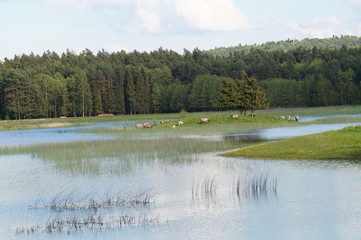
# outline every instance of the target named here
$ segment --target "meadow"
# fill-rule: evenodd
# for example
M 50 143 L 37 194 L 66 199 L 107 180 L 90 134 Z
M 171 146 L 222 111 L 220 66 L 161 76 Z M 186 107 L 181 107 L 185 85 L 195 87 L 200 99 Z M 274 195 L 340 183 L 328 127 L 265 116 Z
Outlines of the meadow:
M 230 152 L 224 154 L 224 156 L 256 158 L 275 159 L 342 159 L 353 160 L 351 159 L 360 160 L 361 158 L 361 126 L 354 126 L 335 131 L 330 131 L 322 133 L 303 136 L 279 141 L 268 143 L 264 143 L 246 147 Z

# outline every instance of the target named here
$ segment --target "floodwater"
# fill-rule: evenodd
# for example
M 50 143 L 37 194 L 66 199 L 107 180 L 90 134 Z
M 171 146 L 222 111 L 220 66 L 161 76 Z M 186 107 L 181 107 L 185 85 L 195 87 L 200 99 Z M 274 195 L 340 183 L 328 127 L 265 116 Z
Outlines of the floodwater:
M 220 157 L 217 153 L 198 153 L 180 156 L 176 162 L 157 159 L 135 164 L 131 170 L 120 174 L 106 173 L 97 174 L 82 172 L 67 172 L 48 161 L 34 155 L 12 155 L 0 156 L 0 239 L 189 239 L 361 239 L 361 166 L 359 161 L 265 160 Z M 74 129 L 55 129 L 0 132 L 0 146 L 18 146 L 37 143 L 62 142 L 84 140 L 92 141 L 106 138 L 99 135 L 79 132 Z M 227 133 L 222 137 L 251 142 L 270 141 L 307 134 L 339 129 L 352 124 L 331 124 L 257 130 L 244 133 Z M 95 199 L 99 204 L 115 195 L 125 197 L 144 194 L 150 195 L 150 203 L 123 205 L 110 204 L 91 209 L 86 207 L 90 199 Z M 59 210 L 50 207 L 53 202 L 62 204 L 75 208 Z M 101 126 L 113 128 L 120 127 L 130 123 L 108 123 Z M 100 220 L 85 223 L 89 216 L 97 216 Z M 134 221 L 120 222 L 133 216 Z

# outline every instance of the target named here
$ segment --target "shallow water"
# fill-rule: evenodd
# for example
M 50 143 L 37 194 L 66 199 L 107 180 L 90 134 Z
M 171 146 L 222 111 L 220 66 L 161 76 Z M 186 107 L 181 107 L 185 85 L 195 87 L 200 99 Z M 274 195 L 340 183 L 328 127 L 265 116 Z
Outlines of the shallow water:
M 198 239 L 361 239 L 359 224 L 361 219 L 361 166 L 359 161 L 319 161 L 307 160 L 297 161 L 275 160 L 252 160 L 237 158 L 223 158 L 214 153 L 198 153 L 179 157 L 177 161 L 154 158 L 141 164 L 135 161 L 131 170 L 121 174 L 104 173 L 100 174 L 67 172 L 56 167 L 51 161 L 47 161 L 28 155 L 0 156 L 0 239 Z M 93 210 L 66 211 L 58 212 L 44 207 L 61 193 L 63 197 L 88 199 L 90 196 L 101 199 L 114 193 L 126 195 L 147 191 L 155 198 L 150 204 L 130 207 L 112 207 L 99 209 L 97 213 L 104 217 L 109 226 L 95 229 L 71 230 L 52 233 L 47 233 L 45 229 L 46 222 L 56 218 L 66 220 L 76 217 L 89 215 Z M 271 141 L 283 138 L 342 128 L 345 125 L 313 125 L 296 128 L 286 128 L 268 129 L 243 133 L 227 133 L 224 137 L 240 138 L 244 140 Z M 45 138 L 60 141 L 76 141 L 80 139 L 97 139 L 101 136 L 77 133 L 69 129 L 53 129 L 48 131 L 34 130 L 24 133 L 18 130 L 20 137 L 2 134 L 2 143 L 5 135 L 16 144 L 27 144 L 29 140 L 17 143 L 26 134 L 32 143 L 43 143 Z M 247 186 L 252 180 L 266 175 L 268 182 L 264 192 L 252 194 Z M 137 224 L 120 228 L 115 225 L 117 217 L 126 214 L 134 215 L 137 219 Z M 156 218 L 157 222 L 148 224 L 140 219 Z M 38 224 L 35 233 L 26 234 L 26 230 Z M 37 204 L 44 208 L 34 209 L 28 207 Z M 237 195 L 237 183 L 239 179 L 241 189 Z M 112 127 L 121 127 L 122 125 L 108 124 Z M 20 229 L 25 229 L 25 233 L 17 233 Z

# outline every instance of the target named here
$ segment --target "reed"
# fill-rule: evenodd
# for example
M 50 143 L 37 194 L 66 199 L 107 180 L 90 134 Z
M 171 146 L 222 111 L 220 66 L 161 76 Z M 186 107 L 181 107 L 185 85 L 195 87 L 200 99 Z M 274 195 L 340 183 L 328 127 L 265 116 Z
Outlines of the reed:
M 264 197 L 268 197 L 269 195 L 276 196 L 277 196 L 278 177 L 271 179 L 270 178 L 268 173 L 263 173 L 255 175 L 246 177 L 247 178 L 241 179 L 239 176 L 236 182 L 236 186 L 234 187 L 233 188 L 239 200 L 243 197 L 247 198 L 258 199 Z
M 154 194 L 149 190 L 138 193 L 124 193 L 108 194 L 101 198 L 97 198 L 92 194 L 79 194 L 75 190 L 68 193 L 66 191 L 62 191 L 54 196 L 50 202 L 45 204 L 40 204 L 43 202 L 39 196 L 33 205 L 29 205 L 29 208 L 34 209 L 49 209 L 53 210 L 57 212 L 68 211 L 81 211 L 92 210 L 96 212 L 100 209 L 106 209 L 118 207 L 123 207 L 148 206 L 154 202 Z
M 136 226 L 141 225 L 152 225 L 160 223 L 160 216 L 150 216 L 146 214 L 141 215 L 125 214 L 121 214 L 117 216 L 108 217 L 102 214 L 88 214 L 84 216 L 57 217 L 51 218 L 46 221 L 42 227 L 38 224 L 28 227 L 20 227 L 15 229 L 15 233 L 18 235 L 28 234 L 27 235 L 39 233 L 46 233 L 50 234 L 55 233 L 64 233 L 68 234 L 86 231 L 98 231 L 114 229 L 118 229 L 126 227 Z

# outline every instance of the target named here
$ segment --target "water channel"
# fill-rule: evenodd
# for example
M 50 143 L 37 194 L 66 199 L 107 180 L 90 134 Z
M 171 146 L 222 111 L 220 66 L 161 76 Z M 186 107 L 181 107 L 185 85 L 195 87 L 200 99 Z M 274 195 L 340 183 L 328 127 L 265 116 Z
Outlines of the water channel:
M 0 239 L 177 239 L 361 239 L 361 165 L 359 161 L 265 160 L 220 157 L 217 153 L 205 153 L 185 154 L 180 161 L 166 161 L 155 158 L 151 161 L 135 164 L 129 171 L 118 174 L 103 172 L 99 174 L 90 173 L 68 172 L 35 155 L 27 154 L 0 156 Z M 111 138 L 103 135 L 79 132 L 74 128 L 51 129 L 0 132 L 0 145 L 9 147 L 51 142 L 92 141 Z M 352 124 L 321 124 L 287 128 L 279 128 L 250 131 L 245 133 L 235 132 L 225 134 L 221 138 L 252 142 L 271 141 L 308 134 L 339 129 Z M 91 198 L 102 199 L 119 193 L 123 196 L 146 195 L 150 197 L 150 203 L 132 204 L 125 206 L 107 205 L 96 210 L 80 207 Z M 48 204 L 54 201 L 72 202 L 76 209 L 70 210 L 61 210 L 51 209 Z M 101 127 L 112 128 L 121 128 L 134 122 L 100 123 Z M 90 215 L 100 217 L 102 226 L 94 221 L 85 226 L 84 222 Z M 47 223 L 56 221 L 63 223 L 63 229 L 48 229 Z M 259 182 L 265 182 L 257 191 L 252 190 Z M 126 222 L 120 227 L 121 218 Z

